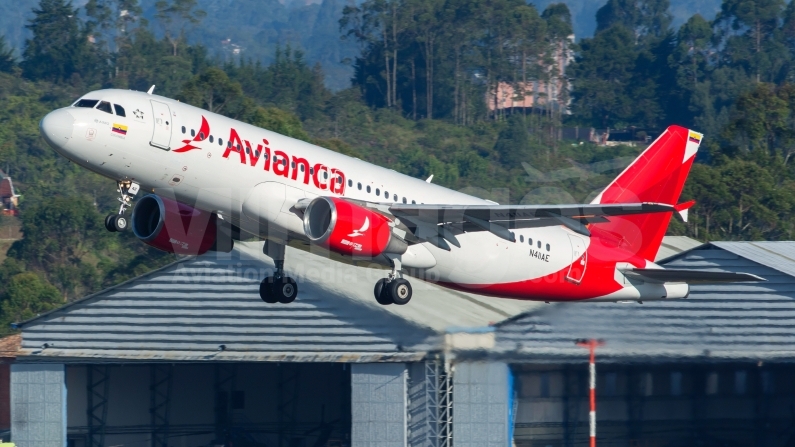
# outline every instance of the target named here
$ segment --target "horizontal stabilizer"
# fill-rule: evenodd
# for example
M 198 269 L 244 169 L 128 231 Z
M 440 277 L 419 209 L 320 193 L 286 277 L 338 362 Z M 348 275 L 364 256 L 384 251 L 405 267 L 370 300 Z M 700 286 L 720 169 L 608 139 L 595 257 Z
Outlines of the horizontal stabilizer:
M 640 280 L 651 283 L 676 283 L 699 284 L 711 284 L 766 281 L 765 279 L 755 275 L 747 273 L 719 272 L 708 271 L 673 269 L 634 269 L 630 270 L 622 270 L 622 272 L 627 278 Z

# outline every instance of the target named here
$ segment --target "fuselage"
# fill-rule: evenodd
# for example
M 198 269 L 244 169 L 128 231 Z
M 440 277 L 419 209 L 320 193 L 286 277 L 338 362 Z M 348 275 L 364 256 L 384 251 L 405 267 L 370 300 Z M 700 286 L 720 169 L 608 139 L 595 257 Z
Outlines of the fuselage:
M 101 90 L 86 94 L 72 106 L 57 110 L 48 119 L 57 130 L 42 130 L 49 143 L 63 156 L 92 171 L 115 180 L 129 180 L 140 184 L 142 189 L 214 213 L 238 225 L 244 231 L 261 239 L 276 234 L 305 240 L 300 212 L 295 207 L 299 200 L 321 196 L 334 196 L 378 206 L 396 203 L 482 205 L 490 202 L 235 120 L 164 97 L 126 90 Z M 511 298 L 549 301 L 594 299 L 623 300 L 674 298 L 687 296 L 687 285 L 632 283 L 622 276 L 616 267 L 625 264 L 640 268 L 650 268 L 649 262 L 598 239 L 598 230 L 589 238 L 561 226 L 515 229 L 516 242 L 509 242 L 485 231 L 460 234 L 460 246 L 445 251 L 430 243 L 411 244 L 402 262 L 415 275 L 447 286 L 478 293 Z M 96 107 L 77 107 L 84 100 L 99 101 Z

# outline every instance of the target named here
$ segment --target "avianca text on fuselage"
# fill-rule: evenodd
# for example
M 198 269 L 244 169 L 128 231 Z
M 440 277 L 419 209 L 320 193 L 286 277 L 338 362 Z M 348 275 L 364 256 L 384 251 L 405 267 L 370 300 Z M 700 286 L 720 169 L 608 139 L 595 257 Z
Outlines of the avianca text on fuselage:
M 238 154 L 240 163 L 252 167 L 256 167 L 262 158 L 263 171 L 271 171 L 276 175 L 309 185 L 311 179 L 314 186 L 319 189 L 344 196 L 346 178 L 343 170 L 328 167 L 321 163 L 312 164 L 305 158 L 289 155 L 281 150 L 271 150 L 269 141 L 263 137 L 262 142 L 256 142 L 256 148 L 254 148 L 250 141 L 241 138 L 237 130 L 232 127 L 226 144 L 226 148 L 222 157 L 226 159 L 234 159 L 233 153 Z M 205 141 L 210 136 L 210 127 L 206 118 L 202 115 L 202 122 L 199 130 L 192 140 L 182 140 L 184 146 L 174 150 L 175 153 L 182 153 L 201 148 L 193 144 Z

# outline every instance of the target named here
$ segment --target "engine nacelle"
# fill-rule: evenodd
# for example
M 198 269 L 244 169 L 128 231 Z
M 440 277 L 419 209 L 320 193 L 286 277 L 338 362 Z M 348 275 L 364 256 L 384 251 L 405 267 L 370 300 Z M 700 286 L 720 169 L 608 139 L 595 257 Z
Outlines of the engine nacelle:
M 311 202 L 304 211 L 303 224 L 305 234 L 312 242 L 323 246 L 338 253 L 363 257 L 374 257 L 384 253 L 402 254 L 407 250 L 407 243 L 394 235 L 388 218 L 379 213 L 335 197 L 318 197 Z
M 217 235 L 216 217 L 214 213 L 203 211 L 182 203 L 155 195 L 148 195 L 138 200 L 133 210 L 131 224 L 134 234 L 146 244 L 167 252 L 185 255 L 200 255 L 205 253 L 213 247 L 216 241 Z

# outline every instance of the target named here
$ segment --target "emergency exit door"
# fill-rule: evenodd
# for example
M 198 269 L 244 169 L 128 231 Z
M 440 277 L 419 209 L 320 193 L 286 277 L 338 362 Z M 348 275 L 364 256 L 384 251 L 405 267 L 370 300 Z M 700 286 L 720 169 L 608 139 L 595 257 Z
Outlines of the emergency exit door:
M 159 148 L 166 150 L 170 150 L 170 143 L 172 131 L 172 119 L 169 107 L 167 104 L 157 101 L 151 100 L 154 121 L 153 125 L 154 127 L 150 145 Z
M 569 238 L 571 243 L 572 257 L 572 262 L 566 277 L 567 280 L 578 285 L 582 280 L 587 266 L 587 254 L 585 242 L 581 237 L 569 234 Z

